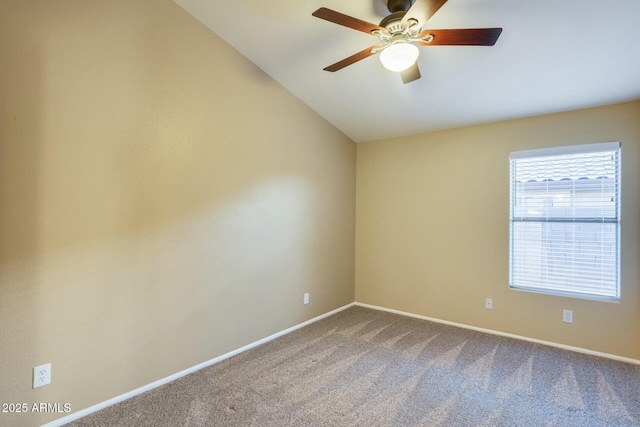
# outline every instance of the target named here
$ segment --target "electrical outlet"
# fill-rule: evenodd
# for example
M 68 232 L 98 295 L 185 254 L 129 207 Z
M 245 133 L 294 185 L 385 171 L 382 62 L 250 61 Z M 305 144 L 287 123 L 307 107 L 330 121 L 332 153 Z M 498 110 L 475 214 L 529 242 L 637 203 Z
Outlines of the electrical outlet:
M 563 310 L 563 322 L 568 323 L 573 323 L 573 311 L 571 310 Z
M 34 389 L 51 383 L 51 363 L 43 365 L 41 365 L 33 368 L 33 387 Z
M 308 304 L 309 304 L 309 293 L 305 293 L 304 296 L 304 297 L 303 301 L 305 305 Z
M 488 309 L 493 309 L 493 303 L 491 298 L 486 298 L 485 301 L 485 308 Z

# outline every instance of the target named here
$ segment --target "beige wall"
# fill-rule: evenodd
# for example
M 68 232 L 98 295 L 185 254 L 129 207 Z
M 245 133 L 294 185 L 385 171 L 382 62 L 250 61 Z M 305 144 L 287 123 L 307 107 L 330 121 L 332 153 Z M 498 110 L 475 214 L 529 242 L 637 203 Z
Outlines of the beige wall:
M 70 402 L 73 412 L 132 390 L 354 301 L 355 144 L 169 0 L 56 0 L 2 0 L 0 12 L 0 402 Z M 0 425 L 35 425 L 65 414 L 0 415 Z M 52 362 L 53 384 L 36 390 L 31 389 L 31 368 Z M 311 292 L 311 304 L 302 305 L 303 292 Z
M 640 168 L 640 101 L 612 106 L 472 127 L 357 145 L 356 222 L 356 301 L 465 324 L 632 358 L 640 359 Z M 622 186 L 621 303 L 612 303 L 545 295 L 508 289 L 509 219 L 509 152 L 517 150 L 605 141 L 622 141 Z M 574 324 L 562 324 L 562 309 L 573 309 Z M 486 310 L 483 303 L 486 297 L 493 298 L 494 310 Z

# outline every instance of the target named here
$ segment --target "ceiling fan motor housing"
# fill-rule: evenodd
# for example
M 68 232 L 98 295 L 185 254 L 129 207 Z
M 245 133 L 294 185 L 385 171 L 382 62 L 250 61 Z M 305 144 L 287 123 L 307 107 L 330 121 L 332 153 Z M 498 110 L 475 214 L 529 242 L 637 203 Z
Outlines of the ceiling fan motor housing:
M 405 11 L 397 11 L 399 12 L 394 12 L 382 19 L 379 26 L 386 28 L 390 34 L 404 31 L 404 27 L 401 22 L 402 19 L 406 13 Z

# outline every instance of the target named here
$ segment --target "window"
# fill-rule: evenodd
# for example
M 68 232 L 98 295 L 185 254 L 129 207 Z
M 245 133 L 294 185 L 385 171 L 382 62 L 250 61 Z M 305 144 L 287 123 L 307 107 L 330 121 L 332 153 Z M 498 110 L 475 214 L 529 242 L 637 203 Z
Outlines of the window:
M 615 300 L 619 299 L 620 227 L 620 142 L 614 142 L 514 152 L 510 156 L 510 287 L 519 289 L 581 297 Z

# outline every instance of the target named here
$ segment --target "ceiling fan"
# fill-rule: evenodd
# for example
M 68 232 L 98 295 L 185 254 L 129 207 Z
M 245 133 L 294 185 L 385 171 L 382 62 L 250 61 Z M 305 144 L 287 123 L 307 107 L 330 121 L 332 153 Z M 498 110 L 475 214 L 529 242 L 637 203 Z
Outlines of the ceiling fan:
M 416 60 L 420 52 L 414 43 L 424 46 L 449 45 L 488 46 L 494 46 L 503 28 L 490 28 L 421 30 L 425 23 L 448 0 L 387 0 L 387 7 L 391 14 L 382 19 L 379 25 L 373 24 L 324 7 L 317 9 L 312 15 L 319 18 L 353 29 L 377 36 L 380 42 L 325 68 L 325 71 L 335 72 L 356 62 L 378 53 L 385 68 L 401 73 L 402 79 L 405 84 L 421 78 L 420 72 Z

